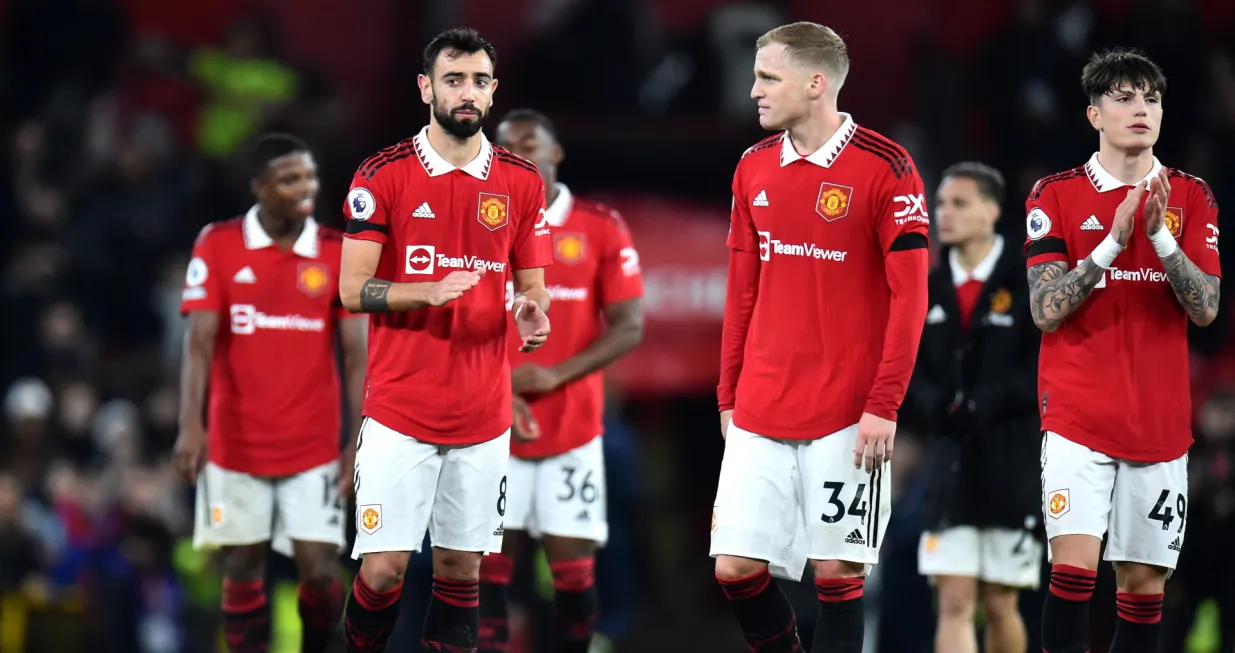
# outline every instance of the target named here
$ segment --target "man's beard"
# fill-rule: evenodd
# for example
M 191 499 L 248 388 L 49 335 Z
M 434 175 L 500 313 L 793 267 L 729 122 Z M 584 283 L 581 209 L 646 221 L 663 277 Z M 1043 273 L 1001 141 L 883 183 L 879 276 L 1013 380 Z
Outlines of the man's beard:
M 477 111 L 479 115 L 475 117 L 459 118 L 450 110 L 446 109 L 433 102 L 433 114 L 437 123 L 451 136 L 459 140 L 465 140 L 473 136 L 481 130 L 488 114 L 473 106 L 466 106 L 466 108 Z

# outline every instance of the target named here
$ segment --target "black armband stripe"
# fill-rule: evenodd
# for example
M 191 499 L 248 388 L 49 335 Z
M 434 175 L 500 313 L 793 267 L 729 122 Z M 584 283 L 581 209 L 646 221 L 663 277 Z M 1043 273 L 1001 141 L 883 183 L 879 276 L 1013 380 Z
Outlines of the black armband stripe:
M 925 235 L 918 233 L 909 233 L 898 236 L 892 243 L 888 252 L 913 250 L 914 249 L 924 249 L 928 247 L 928 241 Z
M 1031 258 L 1047 254 L 1062 254 L 1066 256 L 1068 252 L 1066 244 L 1062 238 L 1052 237 L 1047 237 L 1036 241 L 1032 241 L 1025 246 L 1025 254 L 1027 258 Z
M 358 234 L 367 231 L 375 231 L 384 234 L 389 234 L 389 227 L 390 226 L 352 219 L 347 221 L 346 230 L 346 234 Z

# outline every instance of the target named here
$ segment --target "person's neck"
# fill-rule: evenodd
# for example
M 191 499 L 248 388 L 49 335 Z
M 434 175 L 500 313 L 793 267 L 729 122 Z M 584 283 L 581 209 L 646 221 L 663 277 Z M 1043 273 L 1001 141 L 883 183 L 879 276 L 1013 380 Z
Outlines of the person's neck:
M 303 231 L 306 221 L 282 218 L 277 217 L 271 212 L 259 206 L 257 215 L 257 219 L 262 228 L 271 239 L 283 250 L 292 247 Z
M 480 153 L 484 135 L 479 131 L 475 134 L 464 139 L 459 139 L 445 131 L 438 122 L 432 121 L 428 129 L 428 138 L 431 148 L 448 163 L 457 168 L 462 168 L 477 158 Z
M 839 130 L 844 123 L 844 119 L 834 108 L 827 108 L 788 129 L 789 135 L 792 143 L 798 154 L 804 157 L 809 156 L 824 146 Z
M 552 176 L 545 179 L 546 189 L 546 207 L 551 206 L 556 201 L 560 194 L 560 189 L 557 184 L 555 176 Z
M 988 235 L 975 238 L 958 244 L 955 248 L 958 263 L 967 272 L 971 272 L 985 260 L 995 246 L 996 237 L 993 233 Z
M 1126 185 L 1135 185 L 1148 176 L 1154 165 L 1154 160 L 1152 148 L 1136 151 L 1131 151 L 1120 149 L 1105 143 L 1100 143 L 1098 158 L 1100 165 L 1115 178 Z

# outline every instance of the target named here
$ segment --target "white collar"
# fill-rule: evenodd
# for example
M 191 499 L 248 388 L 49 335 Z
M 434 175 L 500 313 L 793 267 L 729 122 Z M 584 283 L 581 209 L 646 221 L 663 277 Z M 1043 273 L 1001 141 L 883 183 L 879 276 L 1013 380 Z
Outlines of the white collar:
M 1106 192 L 1127 186 L 1112 175 L 1099 163 L 1099 155 L 1096 151 L 1084 166 L 1088 177 L 1095 189 L 1100 193 Z M 1146 182 L 1158 175 L 1163 166 L 1155 156 L 1150 171 L 1142 181 Z
M 254 205 L 243 218 L 242 229 L 246 249 L 252 250 L 266 248 L 274 245 L 274 240 L 266 232 L 258 219 L 258 206 Z M 295 254 L 307 258 L 316 258 L 318 254 L 318 227 L 316 221 L 310 216 L 305 222 L 302 232 L 293 245 L 292 250 Z
M 413 139 L 414 148 L 422 165 L 430 177 L 441 176 L 457 169 L 481 180 L 486 180 L 492 165 L 493 155 L 493 148 L 482 132 L 480 133 L 481 143 L 481 148 L 477 157 L 461 168 L 457 168 L 448 162 L 438 153 L 434 150 L 428 138 L 429 127 L 425 126 Z
M 834 162 L 855 133 L 857 126 L 849 113 L 839 113 L 844 119 L 841 126 L 825 144 L 817 150 L 809 155 L 804 157 L 798 153 L 792 143 L 789 133 L 786 131 L 783 136 L 780 157 L 780 165 L 784 167 L 797 160 L 802 159 L 827 169 Z
M 955 247 L 949 251 L 949 264 L 951 269 L 954 286 L 958 287 L 972 280 L 985 284 L 991 276 L 1004 248 L 1004 241 L 1001 235 L 996 235 L 994 243 L 987 255 L 971 272 L 967 272 L 960 264 L 958 252 Z
M 565 185 L 557 182 L 555 186 L 558 192 L 557 196 L 553 202 L 545 211 L 545 219 L 551 227 L 560 227 L 564 225 L 570 213 L 573 203 L 573 195 Z

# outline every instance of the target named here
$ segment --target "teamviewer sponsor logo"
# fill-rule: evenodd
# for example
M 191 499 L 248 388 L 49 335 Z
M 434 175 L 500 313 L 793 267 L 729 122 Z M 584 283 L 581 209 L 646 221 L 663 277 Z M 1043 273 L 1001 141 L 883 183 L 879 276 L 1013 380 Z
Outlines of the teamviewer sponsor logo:
M 1106 288 L 1108 279 L 1114 281 L 1149 282 L 1154 283 L 1170 283 L 1165 273 L 1146 267 L 1130 269 L 1109 268 L 1094 287 L 1099 288 Z
M 434 271 L 435 255 L 435 247 L 431 245 L 411 245 L 406 247 L 406 253 L 405 274 L 432 274 Z
M 485 260 L 475 256 L 464 256 L 454 257 L 441 254 L 436 255 L 436 266 L 440 268 L 451 269 L 460 269 L 502 273 L 506 271 L 506 263 Z
M 546 288 L 552 301 L 586 301 L 589 295 L 588 288 L 584 287 L 570 287 L 556 285 Z
M 787 243 L 770 237 L 770 232 L 757 232 L 759 236 L 759 250 L 760 260 L 769 261 L 772 254 L 809 258 L 813 259 L 843 262 L 848 252 L 821 248 L 814 244 L 805 242 L 799 243 Z
M 309 332 L 319 332 L 324 331 L 326 327 L 325 320 L 321 318 L 309 318 L 298 314 L 278 315 L 269 315 L 259 311 L 252 305 L 230 305 L 231 333 L 239 335 L 248 335 L 253 334 L 258 330 L 294 331 Z

